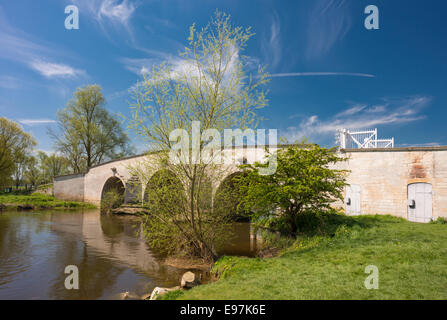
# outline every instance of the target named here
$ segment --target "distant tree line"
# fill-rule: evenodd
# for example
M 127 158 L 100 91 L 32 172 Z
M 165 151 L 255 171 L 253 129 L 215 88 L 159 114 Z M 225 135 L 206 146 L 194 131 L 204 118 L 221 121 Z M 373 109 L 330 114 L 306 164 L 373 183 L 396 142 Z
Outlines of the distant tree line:
M 108 160 L 132 154 L 134 149 L 130 146 L 128 136 L 124 131 L 118 116 L 111 113 L 105 108 L 105 100 L 102 94 L 100 85 L 90 85 L 76 89 L 74 95 L 65 108 L 57 111 L 57 130 L 49 129 L 48 132 L 54 143 L 55 152 L 51 154 L 34 150 L 37 144 L 34 138 L 17 123 L 4 117 L 0 118 L 0 187 L 13 186 L 17 189 L 21 186 L 30 189 L 42 184 L 52 183 L 54 177 L 65 174 L 86 172 L 88 168 Z

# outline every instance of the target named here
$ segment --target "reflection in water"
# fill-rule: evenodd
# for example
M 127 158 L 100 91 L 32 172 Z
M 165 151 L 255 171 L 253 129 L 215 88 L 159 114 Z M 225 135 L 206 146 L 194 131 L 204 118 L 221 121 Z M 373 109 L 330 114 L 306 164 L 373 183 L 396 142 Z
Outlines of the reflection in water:
M 233 223 L 232 228 L 232 238 L 230 242 L 225 245 L 219 253 L 222 254 L 240 256 L 255 256 L 257 248 L 257 241 L 260 238 L 257 239 L 256 234 L 252 229 L 252 226 L 248 223 Z
M 99 209 L 80 212 L 53 212 L 49 211 L 35 212 L 8 212 L 0 213 L 0 299 L 107 299 L 116 298 L 119 293 L 126 291 L 134 292 L 139 295 L 150 292 L 156 286 L 172 287 L 179 284 L 180 277 L 185 271 L 160 264 L 160 258 L 150 250 L 139 231 L 141 226 L 138 218 L 126 216 L 100 215 Z M 226 254 L 249 255 L 254 250 L 253 241 L 250 237 L 250 226 L 246 223 L 234 224 L 235 238 L 221 252 Z M 63 286 L 66 276 L 64 272 L 66 265 L 76 265 L 79 270 L 79 290 L 68 290 Z

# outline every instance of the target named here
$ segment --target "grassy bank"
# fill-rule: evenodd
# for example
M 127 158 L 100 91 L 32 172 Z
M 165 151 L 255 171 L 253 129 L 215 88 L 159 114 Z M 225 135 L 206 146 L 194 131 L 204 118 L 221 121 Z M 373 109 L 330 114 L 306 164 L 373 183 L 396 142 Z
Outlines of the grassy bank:
M 165 298 L 178 299 L 447 299 L 447 224 L 418 224 L 388 216 L 361 216 L 352 218 L 347 216 L 329 223 L 333 231 L 323 235 L 306 236 L 293 243 L 284 241 L 288 246 L 280 256 L 268 259 L 233 257 L 224 257 L 215 264 L 214 270 L 222 275 L 219 280 L 211 284 L 200 286 L 188 291 L 177 291 L 168 294 Z M 364 268 L 369 265 L 376 265 L 379 270 L 379 290 L 366 290 L 364 283 L 367 275 Z
M 11 193 L 7 194 L 0 194 L 0 209 L 57 209 L 69 209 L 92 208 L 96 207 L 87 203 L 72 201 L 57 200 L 53 196 L 45 194 L 36 193 L 32 194 L 18 194 Z

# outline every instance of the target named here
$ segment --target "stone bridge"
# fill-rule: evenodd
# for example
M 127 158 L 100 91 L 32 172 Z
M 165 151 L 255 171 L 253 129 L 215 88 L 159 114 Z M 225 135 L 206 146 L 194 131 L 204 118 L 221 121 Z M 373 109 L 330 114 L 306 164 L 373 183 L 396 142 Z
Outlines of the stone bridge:
M 89 202 L 96 205 L 99 205 L 104 192 L 109 185 L 118 184 L 122 189 L 125 195 L 125 203 L 130 202 L 139 197 L 142 197 L 147 186 L 147 182 L 141 181 L 144 180 L 135 173 L 140 169 L 146 167 L 145 162 L 157 162 L 153 154 L 139 155 L 110 161 L 90 168 L 87 173 L 59 176 L 54 178 L 54 185 L 53 192 L 55 197 L 59 199 Z M 238 165 L 245 163 L 251 163 L 264 160 L 266 153 L 263 147 L 246 147 L 242 148 L 233 148 L 228 150 L 224 150 L 222 154 L 222 166 L 223 177 L 217 182 L 217 186 L 224 180 L 232 175 L 239 170 Z M 151 173 L 155 173 L 164 168 L 157 168 Z M 145 178 L 148 178 L 147 173 Z
M 339 168 L 351 170 L 346 181 L 350 184 L 345 191 L 345 202 L 337 205 L 344 208 L 347 214 L 390 214 L 418 222 L 425 222 L 438 217 L 447 217 L 447 147 L 422 147 L 375 149 L 348 149 L 339 151 L 342 155 L 347 156 L 349 160 L 339 165 Z M 61 176 L 54 178 L 54 196 L 59 199 L 85 201 L 98 205 L 105 190 L 109 184 L 119 183 L 125 195 L 125 201 L 130 201 L 138 195 L 134 192 L 143 194 L 147 185 L 134 176 L 129 168 L 141 165 L 145 161 L 151 161 L 151 155 L 141 155 L 107 162 L 91 168 L 84 174 Z M 250 162 L 263 159 L 265 154 L 263 148 L 246 147 L 227 151 L 225 158 L 232 157 L 235 163 L 222 165 L 226 168 L 227 175 L 216 183 L 221 182 L 238 170 L 237 165 L 245 161 Z M 128 186 L 135 183 L 140 186 L 136 191 Z

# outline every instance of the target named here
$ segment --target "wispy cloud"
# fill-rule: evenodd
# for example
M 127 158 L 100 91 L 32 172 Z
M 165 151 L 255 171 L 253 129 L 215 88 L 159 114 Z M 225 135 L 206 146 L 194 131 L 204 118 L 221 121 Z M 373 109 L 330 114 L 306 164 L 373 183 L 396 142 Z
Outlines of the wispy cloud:
M 307 32 L 307 44 L 306 55 L 308 59 L 314 58 L 318 58 L 329 51 L 338 41 L 342 40 L 351 28 L 352 23 L 347 2 L 344 0 L 316 0 L 314 7 L 310 13 L 309 18 Z
M 365 109 L 368 106 L 365 104 L 361 105 L 355 105 L 337 114 L 335 117 L 340 118 L 340 117 L 351 116 L 357 114 Z
M 151 70 L 153 65 L 161 62 L 163 60 L 156 58 L 121 58 L 120 60 L 123 64 L 126 69 L 138 75 L 142 75 L 146 73 L 150 70 Z
M 47 149 L 37 148 L 32 151 L 32 155 L 33 153 L 36 157 L 37 156 L 39 152 L 43 152 L 47 154 L 48 155 L 57 154 L 57 152 L 53 149 Z
M 81 12 L 86 12 L 99 21 L 104 21 L 106 18 L 112 22 L 118 22 L 122 24 L 128 24 L 137 6 L 132 2 L 128 0 L 121 0 L 123 1 L 115 0 L 72 0 L 73 3 L 79 7 Z
M 143 75 L 150 74 L 154 65 L 159 65 L 166 62 L 166 68 L 167 72 L 164 76 L 172 80 L 178 80 L 190 82 L 194 82 L 200 79 L 200 81 L 212 81 L 210 71 L 217 67 L 219 62 L 221 66 L 221 70 L 225 69 L 225 73 L 222 80 L 224 85 L 235 72 L 237 68 L 241 68 L 241 61 L 248 69 L 252 69 L 258 59 L 246 56 L 241 57 L 239 54 L 239 49 L 233 45 L 229 45 L 222 54 L 221 59 L 213 59 L 212 55 L 202 57 L 200 62 L 204 67 L 198 67 L 196 61 L 191 57 L 182 57 L 159 51 L 150 51 L 151 58 L 143 58 L 139 59 L 129 58 L 121 58 L 120 60 L 128 70 L 133 72 L 138 75 Z
M 117 21 L 124 25 L 128 25 L 130 19 L 136 8 L 134 4 L 126 0 L 125 0 L 120 3 L 116 0 L 103 0 L 100 4 L 100 8 L 98 14 L 98 18 L 101 19 L 106 18 L 113 21 Z
M 362 73 L 340 72 L 293 72 L 291 73 L 276 73 L 270 74 L 270 77 L 293 77 L 314 76 L 349 76 L 362 77 L 373 78 L 376 76 L 372 74 Z
M 73 0 L 73 3 L 80 7 L 80 12 L 85 12 L 96 21 L 102 30 L 109 39 L 113 39 L 109 34 L 108 25 L 112 26 L 116 32 L 124 28 L 130 36 L 132 42 L 135 42 L 131 24 L 131 19 L 137 7 L 137 3 L 127 0 Z
M 44 45 L 39 43 L 23 32 L 10 26 L 6 21 L 6 19 L 0 7 L 0 47 L 2 48 L 0 51 L 0 58 L 18 62 L 26 65 L 32 69 L 47 77 L 74 76 L 85 74 L 85 72 L 76 69 L 66 64 L 56 63 L 50 61 L 55 57 L 63 55 L 67 52 L 57 49 L 52 49 L 50 44 Z
M 371 113 L 375 113 L 384 112 L 386 110 L 386 106 L 384 105 L 377 105 L 373 106 L 367 109 L 366 112 Z
M 30 63 L 31 68 L 32 68 L 44 76 L 48 78 L 59 77 L 73 77 L 85 74 L 85 71 L 76 69 L 64 64 L 53 63 L 47 62 L 41 60 L 37 60 Z
M 336 133 L 336 130 L 342 128 L 353 129 L 372 128 L 372 127 L 413 122 L 419 120 L 424 119 L 425 115 L 421 113 L 422 109 L 431 103 L 431 98 L 426 96 L 415 96 L 411 97 L 396 99 L 384 99 L 384 105 L 377 105 L 359 104 L 351 106 L 340 112 L 332 116 L 322 120 L 318 115 L 313 115 L 305 118 L 296 126 L 287 128 L 282 134 L 290 141 L 300 140 L 304 138 L 308 138 L 312 140 L 320 140 Z M 373 117 L 371 113 L 374 113 Z
M 279 15 L 275 11 L 272 16 L 270 25 L 269 32 L 264 38 L 261 44 L 264 56 L 270 68 L 274 70 L 279 64 L 281 60 L 282 56 L 282 52 L 280 32 L 281 26 Z
M 171 28 L 176 28 L 176 24 L 171 21 L 171 20 L 163 18 L 158 17 L 154 15 L 151 15 L 149 19 L 151 23 L 150 25 L 148 24 L 143 27 L 148 31 L 153 34 L 156 33 L 152 25 L 155 24 L 160 26 L 164 28 L 168 28 L 173 29 Z
M 31 126 L 49 124 L 56 123 L 56 121 L 51 119 L 19 119 L 18 122 L 22 124 Z

